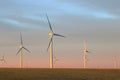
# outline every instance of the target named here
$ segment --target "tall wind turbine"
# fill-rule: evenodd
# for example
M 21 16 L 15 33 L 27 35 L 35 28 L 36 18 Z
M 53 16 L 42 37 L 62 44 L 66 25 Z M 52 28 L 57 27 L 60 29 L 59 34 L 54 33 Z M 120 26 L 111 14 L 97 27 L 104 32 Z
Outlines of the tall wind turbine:
M 7 64 L 7 61 L 5 59 L 5 55 L 3 54 L 2 58 L 0 60 L 1 61 Z
M 50 30 L 49 37 L 50 37 L 50 41 L 47 49 L 47 52 L 50 47 L 50 68 L 53 68 L 53 38 L 54 36 L 65 37 L 65 36 L 58 34 L 54 33 L 49 19 L 47 13 L 46 16 L 49 26 Z
M 83 46 L 84 47 L 83 54 L 84 52 L 83 57 L 83 68 L 87 68 L 86 67 L 87 58 L 86 53 L 90 52 L 87 50 L 86 41 L 84 39 Z
M 20 54 L 20 68 L 24 67 L 23 66 L 23 56 L 22 51 L 23 49 L 30 53 L 30 51 L 26 48 L 24 47 L 22 39 L 22 34 L 20 32 L 20 38 L 21 42 L 19 48 L 19 49 L 16 55 L 18 55 L 19 52 Z

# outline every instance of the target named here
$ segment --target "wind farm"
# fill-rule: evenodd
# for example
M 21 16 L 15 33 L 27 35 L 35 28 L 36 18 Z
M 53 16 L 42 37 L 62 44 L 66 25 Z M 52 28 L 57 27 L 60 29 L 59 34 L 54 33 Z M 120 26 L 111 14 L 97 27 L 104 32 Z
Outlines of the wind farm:
M 0 80 L 120 80 L 120 40 L 120 26 L 119 28 L 120 22 L 120 0 L 1 0 L 0 3 L 0 49 Z M 2 54 L 3 51 L 6 54 Z

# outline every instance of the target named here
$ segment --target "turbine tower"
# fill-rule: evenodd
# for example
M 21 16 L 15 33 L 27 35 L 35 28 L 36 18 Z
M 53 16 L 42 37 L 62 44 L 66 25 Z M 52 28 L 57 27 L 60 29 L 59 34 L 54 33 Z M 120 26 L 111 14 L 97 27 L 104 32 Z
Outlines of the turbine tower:
M 50 30 L 49 37 L 50 37 L 50 41 L 47 49 L 47 52 L 50 47 L 50 68 L 53 68 L 53 38 L 54 36 L 65 37 L 65 36 L 58 34 L 54 33 L 49 19 L 47 13 L 46 16 L 49 26 Z
M 7 64 L 7 61 L 5 59 L 5 55 L 3 54 L 2 58 L 0 60 L 1 61 Z
M 87 58 L 86 53 L 90 52 L 87 50 L 86 41 L 84 39 L 83 46 L 84 47 L 83 54 L 84 52 L 83 57 L 83 68 L 87 68 L 86 67 Z
M 22 52 L 23 49 L 30 53 L 31 53 L 28 49 L 24 47 L 22 39 L 22 34 L 20 32 L 20 38 L 21 42 L 19 48 L 19 49 L 16 55 L 18 55 L 19 52 L 20 54 L 20 68 L 24 67 L 23 66 L 23 53 L 22 55 L 23 50 Z

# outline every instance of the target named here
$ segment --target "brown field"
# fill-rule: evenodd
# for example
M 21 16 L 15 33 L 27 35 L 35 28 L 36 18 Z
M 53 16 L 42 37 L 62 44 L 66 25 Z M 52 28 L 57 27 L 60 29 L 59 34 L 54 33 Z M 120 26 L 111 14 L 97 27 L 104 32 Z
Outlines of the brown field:
M 21 69 L 17 68 L 0 68 L 0 80 L 120 80 L 120 69 L 49 69 L 33 68 L 25 68 Z

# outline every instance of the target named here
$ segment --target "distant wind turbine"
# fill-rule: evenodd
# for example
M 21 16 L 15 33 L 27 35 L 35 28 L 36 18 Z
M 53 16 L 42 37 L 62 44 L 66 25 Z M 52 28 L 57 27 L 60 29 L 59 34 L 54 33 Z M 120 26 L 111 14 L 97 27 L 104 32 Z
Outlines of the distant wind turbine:
M 46 17 L 49 25 L 50 31 L 49 35 L 50 39 L 50 40 L 47 50 L 47 52 L 50 47 L 50 68 L 53 68 L 53 36 L 65 37 L 65 36 L 58 34 L 54 33 L 50 22 L 47 14 L 46 13 Z
M 20 54 L 20 68 L 24 67 L 23 66 L 23 56 L 22 51 L 23 49 L 30 53 L 31 53 L 28 49 L 24 47 L 22 39 L 22 34 L 20 32 L 20 38 L 21 42 L 19 48 L 19 49 L 16 55 L 18 55 L 19 52 Z
M 83 67 L 86 68 L 87 57 L 86 53 L 89 53 L 88 49 L 87 51 L 86 41 L 84 39 L 83 46 L 84 47 L 83 54 L 84 52 L 83 57 Z
M 117 56 L 114 56 L 114 61 L 113 59 L 114 63 L 114 68 L 117 68 Z
M 54 56 L 54 64 L 59 60 L 55 57 L 57 56 Z
M 5 59 L 5 55 L 3 54 L 2 58 L 0 60 L 1 61 L 7 64 L 7 61 Z

